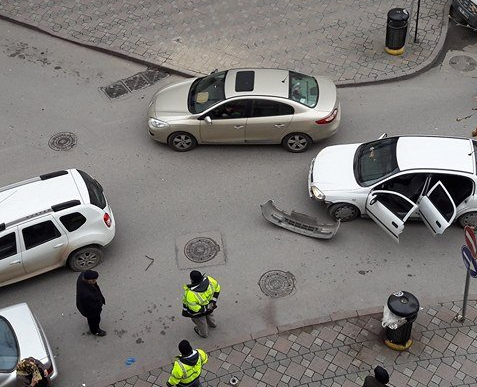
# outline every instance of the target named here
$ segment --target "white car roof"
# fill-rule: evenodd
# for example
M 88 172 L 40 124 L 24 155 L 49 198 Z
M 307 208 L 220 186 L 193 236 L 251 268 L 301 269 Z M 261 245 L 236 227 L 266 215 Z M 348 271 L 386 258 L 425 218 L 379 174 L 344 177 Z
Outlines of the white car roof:
M 398 165 L 401 171 L 415 169 L 438 169 L 459 171 L 473 174 L 475 171 L 475 164 L 474 160 L 473 145 L 471 139 L 444 137 L 432 137 L 405 136 L 398 139 L 396 151 Z
M 3 190 L 0 187 L 0 223 L 8 223 L 48 209 L 53 205 L 62 203 L 73 200 L 78 200 L 82 203 L 84 203 L 83 199 L 80 193 L 80 188 L 83 193 L 87 193 L 87 189 L 83 180 L 77 170 L 67 170 L 67 174 L 44 180 L 39 179 L 30 183 L 28 179 L 24 183 L 12 184 L 13 188 Z M 76 186 L 80 183 L 80 187 Z
M 225 94 L 226 98 L 247 95 L 264 95 L 281 97 L 285 98 L 289 98 L 289 82 L 288 78 L 289 74 L 289 70 L 277 69 L 253 68 L 243 68 L 239 69 L 234 69 L 228 70 L 225 81 Z M 254 71 L 254 82 L 253 91 L 237 92 L 235 90 L 236 77 L 238 72 L 245 72 L 248 71 Z

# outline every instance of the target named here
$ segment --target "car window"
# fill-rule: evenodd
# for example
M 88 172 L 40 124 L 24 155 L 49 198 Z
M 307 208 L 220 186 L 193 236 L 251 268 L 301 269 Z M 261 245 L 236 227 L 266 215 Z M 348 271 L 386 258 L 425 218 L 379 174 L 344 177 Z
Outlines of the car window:
M 382 190 L 386 190 L 400 193 L 408 198 L 415 203 L 417 202 L 423 191 L 424 187 L 428 174 L 422 173 L 409 173 L 394 177 L 379 185 L 376 189 Z
M 294 115 L 294 108 L 291 106 L 284 103 L 279 102 L 270 100 L 257 100 L 252 101 L 251 117 L 266 117 L 271 116 L 290 115 Z
M 454 214 L 454 208 L 450 198 L 449 197 L 442 186 L 438 185 L 433 189 L 431 193 L 427 194 L 427 195 L 432 203 L 443 216 L 445 220 L 449 222 Z
M 17 253 L 17 249 L 15 233 L 10 233 L 0 238 L 0 260 L 16 254 Z
M 36 246 L 40 245 L 49 241 L 57 238 L 61 236 L 61 234 L 52 221 L 46 221 L 24 228 L 22 231 L 25 246 L 27 250 Z
M 460 204 L 473 193 L 474 189 L 474 184 L 472 180 L 466 177 L 458 175 L 450 174 L 432 174 L 431 183 L 430 181 L 429 187 L 434 186 L 439 180 L 443 184 L 449 193 L 457 207 Z
M 104 195 L 102 186 L 92 177 L 84 171 L 78 170 L 84 181 L 86 185 L 90 199 L 90 203 L 102 209 L 106 208 L 106 200 Z
M 0 316 L 0 372 L 9 372 L 13 371 L 19 359 L 19 350 L 18 345 L 15 334 L 12 327 L 6 319 L 2 316 Z
M 239 100 L 235 101 L 231 101 L 223 104 L 213 109 L 209 113 L 209 115 L 212 120 L 223 119 L 230 119 L 245 118 L 248 104 L 248 100 Z
M 289 98 L 296 101 L 301 103 L 309 107 L 315 107 L 318 101 L 319 95 L 319 91 L 318 84 L 315 78 L 310 76 L 295 72 L 291 71 L 289 73 Z
M 412 209 L 413 205 L 409 202 L 403 198 L 397 195 L 380 193 L 376 195 L 376 200 L 378 201 L 392 212 L 399 218 L 404 221 L 404 218 L 411 209 Z
M 225 79 L 227 71 L 214 73 L 202 78 L 195 80 L 191 86 L 188 97 L 188 105 L 189 111 L 193 114 L 201 113 L 203 112 L 215 104 L 225 99 Z
M 80 213 L 76 212 L 74 213 L 65 215 L 60 217 L 60 220 L 67 230 L 71 232 L 76 230 L 80 228 L 86 221 L 86 218 Z
M 353 169 L 356 181 L 362 186 L 369 186 L 384 178 L 396 173 L 400 171 L 397 163 L 396 148 L 398 137 L 393 138 L 387 138 L 360 145 L 355 154 Z

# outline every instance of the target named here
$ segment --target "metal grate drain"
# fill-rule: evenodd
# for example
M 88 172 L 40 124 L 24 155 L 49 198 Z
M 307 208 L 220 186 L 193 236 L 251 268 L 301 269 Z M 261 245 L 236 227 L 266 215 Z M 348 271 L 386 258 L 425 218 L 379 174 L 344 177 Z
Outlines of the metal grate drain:
M 450 66 L 460 71 L 469 72 L 469 71 L 473 71 L 477 67 L 477 63 L 472 57 L 464 55 L 456 55 L 458 56 L 453 56 L 449 61 Z
M 290 272 L 286 272 L 278 270 L 269 271 L 262 275 L 259 281 L 259 285 L 262 292 L 266 295 L 273 298 L 277 298 L 284 297 L 292 293 L 295 288 L 295 277 Z
M 212 238 L 204 237 L 199 237 L 193 239 L 186 243 L 184 250 L 184 254 L 189 260 L 197 263 L 201 263 L 209 261 L 213 259 L 217 254 L 220 250 L 220 246 Z
M 56 151 L 67 151 L 73 148 L 77 143 L 77 138 L 75 134 L 70 132 L 61 132 L 52 136 L 49 140 L 48 144 L 50 148 Z
M 155 69 L 150 68 L 142 72 L 136 74 L 132 76 L 115 82 L 105 87 L 99 88 L 111 99 L 118 98 L 130 92 L 148 87 L 152 85 L 158 81 L 170 75 L 163 71 Z

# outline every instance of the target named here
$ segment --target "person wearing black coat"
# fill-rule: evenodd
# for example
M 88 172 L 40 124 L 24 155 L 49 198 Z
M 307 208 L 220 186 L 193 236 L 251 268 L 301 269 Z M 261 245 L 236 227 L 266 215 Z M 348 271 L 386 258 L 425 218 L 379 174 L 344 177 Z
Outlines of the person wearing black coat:
M 105 336 L 106 332 L 99 327 L 101 319 L 102 306 L 105 304 L 105 299 L 97 283 L 97 279 L 99 275 L 96 271 L 90 270 L 86 270 L 80 274 L 77 280 L 76 305 L 80 313 L 87 318 L 88 323 L 91 333 L 97 336 Z

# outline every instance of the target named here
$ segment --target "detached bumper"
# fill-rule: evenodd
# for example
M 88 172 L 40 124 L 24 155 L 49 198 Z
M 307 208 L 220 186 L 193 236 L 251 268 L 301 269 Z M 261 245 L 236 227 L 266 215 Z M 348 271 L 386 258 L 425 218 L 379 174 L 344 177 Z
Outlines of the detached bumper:
M 305 214 L 303 214 L 293 211 L 289 215 L 275 206 L 272 200 L 270 200 L 261 206 L 262 214 L 265 219 L 276 225 L 296 233 L 315 238 L 324 239 L 331 239 L 336 233 L 339 227 L 340 223 L 339 221 L 331 221 L 331 223 L 319 223 L 318 219 Z

